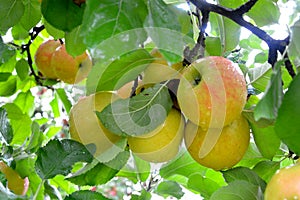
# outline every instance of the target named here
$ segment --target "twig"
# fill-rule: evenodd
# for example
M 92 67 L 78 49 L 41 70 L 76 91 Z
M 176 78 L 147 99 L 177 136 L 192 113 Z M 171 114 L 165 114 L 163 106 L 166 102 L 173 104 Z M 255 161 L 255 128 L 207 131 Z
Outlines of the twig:
M 289 43 L 289 37 L 286 38 L 282 40 L 276 40 L 269 35 L 264 31 L 256 26 L 245 20 L 244 21 L 243 15 L 247 12 L 254 6 L 257 1 L 258 0 L 250 0 L 246 3 L 236 9 L 232 9 L 228 8 L 222 6 L 209 3 L 204 0 L 188 0 L 192 3 L 199 9 L 203 12 L 204 11 L 209 12 L 213 12 L 219 14 L 228 18 L 235 22 L 241 26 L 251 31 L 251 32 L 262 40 L 266 42 L 269 48 L 269 53 L 268 62 L 274 67 L 275 64 L 277 60 L 278 52 L 283 53 Z

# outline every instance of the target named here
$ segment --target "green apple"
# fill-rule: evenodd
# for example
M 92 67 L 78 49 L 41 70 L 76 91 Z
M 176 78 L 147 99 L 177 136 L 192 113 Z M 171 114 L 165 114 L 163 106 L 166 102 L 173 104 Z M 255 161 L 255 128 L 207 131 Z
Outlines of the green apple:
M 80 142 L 85 145 L 92 144 L 96 145 L 96 151 L 92 152 L 96 158 L 112 147 L 115 143 L 122 138 L 112 133 L 107 129 L 103 125 L 96 115 L 95 111 L 101 112 L 107 105 L 119 98 L 116 94 L 109 92 L 98 92 L 98 93 L 87 96 L 80 99 L 72 108 L 70 112 L 69 127 L 71 138 Z
M 240 117 L 232 122 L 228 125 L 222 128 L 209 128 L 204 130 L 202 127 L 198 126 L 193 123 L 189 121 L 186 126 L 185 130 L 184 139 L 186 147 L 191 156 L 199 163 L 204 166 L 217 170 L 227 169 L 232 167 L 240 161 L 244 155 L 249 145 L 250 135 L 250 131 L 248 123 L 246 119 L 240 114 Z
M 142 159 L 151 162 L 155 163 L 166 162 L 170 160 L 175 157 L 178 153 L 182 141 L 184 130 L 184 125 L 185 125 L 183 117 L 179 111 L 175 109 L 171 109 L 164 123 L 157 128 L 153 131 L 144 135 L 136 137 L 128 137 L 128 141 L 129 147 L 133 153 Z
M 57 48 L 61 46 L 61 44 L 59 41 L 53 40 L 48 40 L 40 45 L 36 52 L 35 57 L 35 63 L 38 69 L 45 78 L 53 79 L 57 79 L 57 76 L 55 72 L 53 67 L 51 65 L 51 61 L 53 54 L 56 50 Z
M 239 117 L 246 102 L 247 94 L 246 83 L 243 75 L 239 67 L 229 60 L 225 58 L 217 56 L 210 56 L 195 61 L 186 69 L 184 71 L 179 84 L 177 94 L 178 101 L 180 108 L 183 113 L 189 120 L 205 129 L 210 128 L 221 128 L 229 124 Z
M 287 167 L 281 169 L 276 172 L 271 179 L 267 185 L 265 192 L 264 197 L 265 200 L 291 200 L 300 199 L 300 165 L 298 162 L 297 164 Z
M 52 58 L 51 59 L 51 66 L 54 70 L 57 77 L 64 82 L 71 84 L 77 83 L 81 81 L 88 76 L 89 73 L 92 67 L 92 63 L 91 59 L 87 53 L 85 52 L 79 56 L 73 57 L 67 53 L 65 46 L 66 45 L 61 45 L 53 54 Z

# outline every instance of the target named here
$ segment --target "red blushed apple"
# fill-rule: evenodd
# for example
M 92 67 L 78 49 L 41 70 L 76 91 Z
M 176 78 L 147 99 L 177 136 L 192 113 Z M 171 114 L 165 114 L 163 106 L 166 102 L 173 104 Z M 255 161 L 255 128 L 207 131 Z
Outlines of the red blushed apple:
M 81 81 L 88 76 L 88 74 L 90 71 L 92 67 L 92 62 L 88 54 L 85 52 L 79 56 L 73 57 L 67 53 L 65 46 L 66 45 L 63 45 L 57 49 L 53 54 L 51 61 L 51 66 L 54 70 L 57 77 L 61 80 L 66 83 L 72 84 L 77 83 Z
M 266 200 L 289 200 L 300 199 L 300 165 L 299 163 L 295 164 L 295 165 L 278 170 L 277 172 L 271 179 L 267 185 L 264 196 Z
M 51 66 L 51 59 L 53 54 L 58 47 L 62 45 L 61 44 L 59 41 L 52 40 L 48 40 L 40 45 L 36 52 L 35 57 L 35 62 L 38 69 L 45 78 L 53 79 L 57 79 L 57 77 L 55 73 L 53 68 Z
M 204 130 L 208 128 L 221 128 L 229 124 L 239 117 L 246 102 L 247 92 L 245 79 L 239 67 L 229 60 L 225 58 L 217 56 L 213 56 L 200 59 L 191 64 L 184 72 L 179 84 L 177 95 L 178 100 L 181 110 L 187 118 L 195 124 L 201 126 Z

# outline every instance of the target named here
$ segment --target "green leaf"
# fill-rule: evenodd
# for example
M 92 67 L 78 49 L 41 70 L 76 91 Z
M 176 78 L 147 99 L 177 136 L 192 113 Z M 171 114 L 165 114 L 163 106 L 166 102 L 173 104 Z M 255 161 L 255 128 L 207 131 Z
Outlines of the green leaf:
M 19 107 L 15 104 L 11 103 L 7 103 L 2 107 L 6 109 L 7 115 L 10 121 L 10 123 L 12 127 L 14 136 L 12 141 L 11 144 L 16 144 L 20 145 L 23 144 L 27 137 L 30 135 L 31 131 L 31 122 L 32 124 L 30 117 L 26 114 L 23 113 Z
M 7 62 L 15 55 L 15 51 L 5 44 L 3 42 L 2 37 L 0 37 L 0 65 L 2 69 L 1 63 L 2 64 Z M 6 2 L 8 1 L 2 0 Z M 1 10 L 1 6 L 0 6 L 0 10 Z M 0 4 L 1 5 L 1 1 Z M 0 12 L 1 14 L 1 11 Z
M 81 26 L 79 26 L 75 28 L 70 32 L 66 32 L 65 37 L 65 41 L 66 49 L 69 54 L 74 57 L 82 54 L 85 52 L 86 48 L 85 44 L 83 43 L 83 39 L 84 39 L 80 34 L 80 32 Z
M 109 200 L 109 199 L 105 197 L 100 193 L 87 190 L 79 190 L 81 191 L 77 191 L 71 194 L 64 198 L 64 200 L 82 200 L 86 199 L 87 200 L 87 199 L 92 200 Z
M 57 95 L 56 94 L 52 100 L 51 99 L 50 106 L 51 106 L 54 118 L 56 118 L 60 116 L 60 111 L 58 101 Z
M 43 18 L 42 17 L 42 21 L 48 34 L 52 36 L 54 39 L 58 39 L 66 37 L 65 36 L 65 32 L 58 29 L 54 27 Z
M 262 92 L 264 92 L 269 84 L 272 73 L 272 69 L 270 65 L 271 64 L 265 63 L 267 64 L 264 64 L 254 68 L 250 68 L 248 73 L 250 80 L 250 84 L 256 89 Z
M 66 175 L 71 172 L 72 166 L 74 164 L 81 161 L 84 162 L 92 162 L 93 157 L 86 148 L 82 144 L 78 142 L 73 140 L 66 139 L 61 141 L 57 140 L 52 140 L 45 146 L 41 148 L 37 151 L 37 158 L 35 166 L 36 170 L 38 174 L 43 180 L 52 178 L 59 174 Z
M 247 181 L 247 182 L 259 187 L 262 191 L 264 191 L 266 187 L 266 182 L 262 179 L 252 170 L 248 168 L 244 167 L 235 167 L 237 168 L 230 169 L 226 171 L 222 172 L 225 179 L 228 183 L 230 183 L 239 180 Z
M 280 107 L 278 112 L 278 116 L 275 123 L 275 131 L 278 137 L 293 151 L 297 154 L 300 155 L 300 148 L 299 144 L 300 136 L 299 137 L 300 127 L 299 120 L 298 120 L 300 113 L 299 101 L 300 97 L 300 93 L 299 89 L 300 85 L 300 75 L 298 74 L 291 83 L 288 90 L 285 94 L 282 103 L 281 107 Z
M 144 26 L 147 27 L 158 27 L 165 28 L 170 30 L 174 30 L 180 32 L 181 32 L 181 28 L 176 15 L 169 7 L 165 4 L 163 0 L 150 0 L 152 1 L 147 1 L 148 14 L 145 20 L 145 22 Z M 152 35 L 150 31 L 150 37 L 154 40 L 156 40 L 152 37 L 156 35 Z
M 280 167 L 280 162 L 268 161 L 262 161 L 258 163 L 257 163 L 253 169 L 264 181 L 268 183 L 272 177 Z
M 136 47 L 143 42 L 146 38 L 144 30 L 138 29 L 143 27 L 143 23 L 146 16 L 147 12 L 146 6 L 144 0 L 136 0 L 133 4 L 131 0 L 116 1 L 104 0 L 100 2 L 97 0 L 90 0 L 86 2 L 86 8 L 83 19 L 81 33 L 84 38 L 85 44 L 89 47 L 94 47 L 99 44 L 105 40 L 125 31 L 131 32 L 130 34 L 126 33 L 122 40 L 120 40 L 120 44 L 111 48 L 120 48 L 124 45 L 129 41 L 134 42 Z
M 79 6 L 72 1 L 74 0 L 65 0 L 63 1 L 59 0 L 43 0 L 41 4 L 41 11 L 44 17 L 51 25 L 60 30 L 67 32 L 71 31 L 76 27 L 82 23 L 82 20 L 85 7 L 85 4 L 81 4 L 81 6 Z
M 95 64 L 88 78 L 87 83 L 87 90 L 89 94 L 94 93 L 97 91 L 110 91 L 118 89 L 126 83 L 133 80 L 147 67 L 149 63 L 153 61 L 152 57 L 145 49 L 139 49 L 134 51 L 127 53 L 119 58 L 108 64 L 103 61 L 99 62 Z
M 198 173 L 195 173 L 190 176 L 189 177 L 187 185 L 189 189 L 191 189 L 200 193 L 202 197 L 206 198 L 204 199 L 209 199 L 211 195 L 221 187 L 221 186 L 212 179 L 208 177 L 202 175 Z
M 18 24 L 14 26 L 11 30 L 11 33 L 14 40 L 24 40 L 28 38 L 29 36 L 28 32 L 19 22 Z
M 243 116 L 246 117 L 250 124 L 254 124 L 259 128 L 264 128 L 269 126 L 274 125 L 274 121 L 272 120 L 267 119 L 263 118 L 259 119 L 261 120 L 255 121 L 254 117 L 254 113 L 253 110 L 244 110 L 242 113 Z
M 182 189 L 178 183 L 173 181 L 164 181 L 160 183 L 155 190 L 155 194 L 156 193 L 162 196 L 166 197 L 171 196 L 176 198 L 179 199 L 184 195 L 184 191 L 183 193 Z
M 29 138 L 29 143 L 26 149 L 26 151 L 32 152 L 36 152 L 40 147 L 41 146 L 44 139 L 44 135 L 43 134 L 40 130 L 40 128 L 39 124 L 35 121 L 33 121 L 31 127 L 31 131 L 32 133 L 30 139 Z
M 221 52 L 222 50 L 220 37 L 206 37 L 205 40 L 206 49 L 205 47 L 206 52 L 205 52 L 207 56 L 220 56 L 222 52 Z
M 147 88 L 139 94 L 131 98 L 117 100 L 105 108 L 100 112 L 96 112 L 98 117 L 106 128 L 112 132 L 119 135 L 126 135 L 135 136 L 140 135 L 151 132 L 153 130 L 163 123 L 172 106 L 172 101 L 169 94 L 168 90 L 164 85 L 157 84 L 153 87 Z
M 41 186 L 42 181 L 40 177 L 37 174 L 34 167 L 36 158 L 31 157 L 27 157 L 19 160 L 16 159 L 16 169 L 22 178 L 23 177 L 28 177 L 29 181 L 29 189 L 33 192 L 31 193 L 36 193 L 37 191 L 37 199 L 44 199 L 44 188 L 43 183 Z M 39 193 L 38 191 L 38 187 L 39 189 Z
M 277 116 L 278 109 L 280 106 L 282 100 L 283 92 L 281 76 L 281 63 L 277 62 L 274 70 L 273 71 L 269 85 L 265 94 L 262 99 L 261 99 L 257 105 L 254 110 L 254 117 L 256 121 L 257 121 L 262 118 L 273 120 L 275 120 Z
M 242 180 L 237 180 L 228 184 L 228 186 L 223 187 L 218 190 L 211 196 L 210 200 L 221 200 L 219 199 L 226 200 L 263 200 L 263 194 L 261 190 L 262 189 L 257 186 L 252 184 L 252 183 Z
M 7 81 L 12 74 L 7 72 L 6 72 L 1 73 L 0 71 L 0 82 L 4 82 Z
M 140 195 L 133 194 L 131 198 L 131 200 L 151 200 L 152 194 L 151 196 L 151 192 L 149 192 L 143 189 L 140 194 Z
M 290 58 L 294 65 L 294 66 L 299 67 L 300 65 L 300 38 L 298 37 L 300 33 L 300 18 L 299 20 L 295 22 L 295 23 L 291 28 L 291 39 L 290 43 L 288 47 L 288 53 Z
M 20 25 L 26 30 L 27 30 L 27 32 L 32 28 L 40 21 L 41 17 L 41 13 L 40 4 L 41 4 L 39 1 L 35 0 L 26 0 L 28 1 L 23 1 L 25 2 L 24 5 L 25 7 L 24 14 L 21 19 L 20 21 Z
M 5 97 L 5 96 L 9 96 L 13 95 L 16 91 L 17 84 L 17 80 L 16 76 L 10 76 L 8 80 L 5 82 L 0 82 L 0 96 Z
M 280 15 L 280 11 L 278 6 L 277 6 L 273 0 L 260 0 L 254 5 L 246 15 L 247 15 L 254 20 L 257 25 L 261 27 L 262 26 L 269 25 L 273 24 L 278 23 Z M 262 13 L 263 10 L 263 15 Z
M 271 160 L 274 157 L 278 150 L 280 146 L 281 142 L 277 135 L 276 134 L 274 128 L 274 126 L 269 126 L 262 128 L 253 123 L 250 123 L 252 131 L 252 135 L 253 133 L 255 143 L 259 150 L 262 155 L 266 158 Z
M 16 66 L 15 66 L 17 74 L 22 81 L 26 79 L 28 77 L 29 73 L 29 67 L 28 62 L 24 59 L 20 59 L 16 64 Z
M 0 31 L 6 32 L 10 27 L 12 27 L 17 24 L 20 20 L 24 13 L 25 7 L 22 0 L 0 0 Z
M 106 163 L 101 163 L 96 160 L 92 163 L 88 165 L 87 165 L 70 177 L 66 179 L 70 181 L 72 181 L 71 182 L 81 186 L 88 185 L 92 186 L 95 185 L 105 184 L 106 183 L 113 178 L 126 163 L 129 158 L 130 155 L 128 151 L 124 151 L 120 153 L 114 158 L 114 159 Z
M 63 104 L 64 107 L 67 113 L 69 113 L 70 109 L 71 109 L 72 105 L 64 89 L 63 88 L 60 88 L 56 89 L 56 96 L 57 94 L 59 98 Z
M 134 161 L 134 165 L 137 172 L 138 177 L 141 182 L 145 182 L 148 178 L 150 174 L 151 168 L 150 163 L 146 161 L 143 160 L 134 154 L 133 155 Z
M 30 90 L 26 92 L 20 92 L 14 100 L 13 103 L 17 105 L 25 115 L 25 113 L 28 114 L 30 117 L 33 113 L 35 108 L 34 97 L 31 92 Z
M 187 177 L 194 173 L 200 173 L 203 175 L 205 175 L 207 168 L 204 167 L 195 161 L 193 159 L 189 154 L 187 151 L 186 151 L 173 161 L 162 166 L 160 172 L 161 177 L 166 178 L 168 178 L 176 174 L 181 175 Z
M 8 119 L 7 113 L 5 109 L 1 107 L 0 108 L 0 133 L 3 138 L 7 144 L 10 144 L 13 138 L 13 131 Z

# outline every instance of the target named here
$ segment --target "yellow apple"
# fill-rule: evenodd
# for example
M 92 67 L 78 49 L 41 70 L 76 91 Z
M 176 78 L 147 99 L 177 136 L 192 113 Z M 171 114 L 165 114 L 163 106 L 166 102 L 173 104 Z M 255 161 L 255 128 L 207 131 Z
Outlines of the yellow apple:
M 181 110 L 183 113 L 189 120 L 205 129 L 210 128 L 222 128 L 222 127 L 230 124 L 231 122 L 239 117 L 246 102 L 247 92 L 245 79 L 239 67 L 229 60 L 225 58 L 216 56 L 210 56 L 212 57 L 207 57 L 197 60 L 184 70 L 183 75 L 180 80 L 177 93 L 178 102 Z
M 133 153 L 142 159 L 151 162 L 155 163 L 166 162 L 170 160 L 176 156 L 179 150 L 182 141 L 184 129 L 184 119 L 180 112 L 175 109 L 171 109 L 164 123 L 157 128 L 153 131 L 144 135 L 135 137 L 128 137 L 128 141 L 129 147 Z
M 118 98 L 116 94 L 109 92 L 101 92 L 94 94 L 81 98 L 72 108 L 70 112 L 69 127 L 71 138 L 80 142 L 85 145 L 92 144 L 96 145 L 96 150 L 94 153 L 95 157 L 99 156 L 114 145 L 121 137 L 114 134 L 104 127 L 100 120 L 97 117 L 95 111 L 101 112 L 106 106 Z
M 265 192 L 264 197 L 265 200 L 291 200 L 300 199 L 300 165 L 298 162 L 297 164 L 278 170 L 273 176 L 267 185 Z
M 53 55 L 57 48 L 61 46 L 61 44 L 59 41 L 53 40 L 48 40 L 40 45 L 36 52 L 35 57 L 35 62 L 38 69 L 45 78 L 53 79 L 57 79 L 57 75 L 56 75 L 54 70 L 52 66 L 51 68 L 51 59 Z
M 173 64 L 172 65 L 168 63 L 161 53 L 160 53 L 158 49 L 154 49 L 151 53 L 151 55 L 155 58 L 157 58 L 151 63 L 150 63 L 144 71 L 143 82 L 143 84 L 150 84 L 157 83 L 165 81 L 172 79 L 179 79 L 184 68 L 182 62 L 177 63 Z
M 248 123 L 246 119 L 241 115 L 237 120 L 235 120 L 228 125 L 223 128 L 210 128 L 205 130 L 201 127 L 196 125 L 189 121 L 186 126 L 184 136 L 184 140 L 188 151 L 193 158 L 199 163 L 204 166 L 217 170 L 227 169 L 232 167 L 240 161 L 244 155 L 249 145 L 250 136 L 250 132 Z M 211 151 L 207 152 L 208 148 Z
M 13 192 L 18 195 L 25 195 L 28 190 L 29 186 L 29 181 L 27 177 L 23 179 L 20 176 L 15 170 L 8 166 L 2 161 L 0 161 L 0 172 L 2 172 L 7 180 L 7 187 Z
M 66 45 L 61 45 L 53 54 L 51 61 L 51 65 L 54 70 L 57 77 L 64 82 L 71 84 L 77 83 L 81 81 L 88 76 L 89 73 L 92 67 L 92 62 L 88 54 L 85 52 L 79 56 L 73 57 L 67 53 L 65 46 Z

